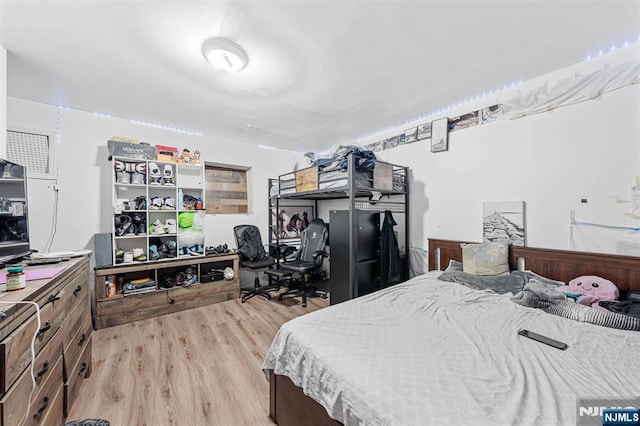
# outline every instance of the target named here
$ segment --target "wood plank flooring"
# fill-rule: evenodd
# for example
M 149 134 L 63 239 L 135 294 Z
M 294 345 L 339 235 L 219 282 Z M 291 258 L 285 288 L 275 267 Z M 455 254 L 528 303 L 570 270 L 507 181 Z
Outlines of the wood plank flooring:
M 98 418 L 109 420 L 112 426 L 227 425 L 272 425 L 268 412 L 269 387 L 261 368 L 263 359 L 280 325 L 297 316 L 328 306 L 329 299 L 309 298 L 307 308 L 301 307 L 299 298 L 286 298 L 281 302 L 255 296 L 243 304 L 237 299 L 138 322 L 93 331 L 93 372 L 89 379 L 84 380 L 67 420 Z

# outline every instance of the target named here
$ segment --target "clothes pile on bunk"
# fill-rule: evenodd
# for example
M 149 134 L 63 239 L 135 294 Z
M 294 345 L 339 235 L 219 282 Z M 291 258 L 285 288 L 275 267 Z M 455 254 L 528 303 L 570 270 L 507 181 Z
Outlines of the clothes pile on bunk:
M 351 153 L 354 153 L 355 166 L 355 170 L 359 172 L 373 171 L 377 158 L 374 152 L 363 147 L 355 145 L 341 145 L 334 149 L 329 157 L 318 157 L 312 152 L 305 153 L 303 157 L 294 164 L 294 171 L 300 170 L 307 167 L 318 166 L 319 171 L 326 171 L 339 170 L 344 172 L 348 170 L 348 158 Z

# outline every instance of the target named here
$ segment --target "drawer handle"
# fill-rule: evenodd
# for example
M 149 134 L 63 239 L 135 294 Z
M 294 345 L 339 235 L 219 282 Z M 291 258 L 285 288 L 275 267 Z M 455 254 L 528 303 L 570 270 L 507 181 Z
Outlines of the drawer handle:
M 51 329 L 51 324 L 49 320 L 48 319 L 45 323 L 45 326 L 40 329 L 37 334 L 39 335 L 42 334 Z
M 46 301 L 41 307 L 42 309 L 46 304 L 56 302 L 54 301 L 60 300 L 59 293 L 59 292 L 54 295 L 50 295 Z
M 82 289 L 81 285 L 78 285 L 73 292 L 73 295 L 76 296 L 77 296 L 77 295 Z
M 39 416 L 43 415 L 42 414 L 46 409 L 48 405 L 49 399 L 48 395 L 43 398 L 43 403 L 41 407 L 35 412 L 33 416 L 34 420 L 36 420 Z
M 81 338 L 78 343 L 78 346 L 80 346 L 85 342 L 86 338 L 86 336 L 84 332 L 81 336 Z
M 49 366 L 48 362 L 44 362 L 43 365 L 42 369 L 34 376 L 34 379 L 37 380 L 42 376 L 48 371 L 48 366 Z
M 79 374 L 83 373 L 87 368 L 87 363 L 85 362 L 83 362 L 79 370 Z

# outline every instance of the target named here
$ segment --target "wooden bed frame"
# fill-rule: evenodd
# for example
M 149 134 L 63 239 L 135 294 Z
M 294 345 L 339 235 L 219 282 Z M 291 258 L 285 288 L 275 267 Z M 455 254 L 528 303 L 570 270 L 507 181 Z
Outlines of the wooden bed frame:
M 518 264 L 526 269 L 551 279 L 567 282 L 579 275 L 596 275 L 610 280 L 616 284 L 620 290 L 640 290 L 640 257 L 590 253 L 538 248 L 511 246 L 509 253 L 510 269 L 518 269 Z M 270 370 L 270 416 L 275 423 L 282 426 L 297 425 L 340 425 L 341 423 L 329 417 L 325 409 L 317 402 L 308 396 L 286 376 L 276 375 Z M 451 260 L 462 261 L 461 241 L 428 239 L 429 270 L 445 269 Z M 439 260 L 439 269 L 435 259 Z
M 510 246 L 509 255 L 510 270 L 517 270 L 519 262 L 523 268 L 552 279 L 567 282 L 576 277 L 584 275 L 596 275 L 612 281 L 621 290 L 640 290 L 640 257 L 582 252 L 516 246 Z M 429 269 L 434 270 L 438 269 L 445 270 L 450 260 L 462 261 L 461 241 L 430 239 L 428 243 Z

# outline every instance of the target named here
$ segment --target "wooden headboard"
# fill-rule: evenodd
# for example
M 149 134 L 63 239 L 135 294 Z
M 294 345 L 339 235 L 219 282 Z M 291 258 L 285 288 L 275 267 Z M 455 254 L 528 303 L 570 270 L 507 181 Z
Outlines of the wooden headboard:
M 509 263 L 512 270 L 517 269 L 518 259 L 524 262 L 524 268 L 546 277 L 565 282 L 582 275 L 596 275 L 610 280 L 621 290 L 640 290 L 640 257 L 549 249 L 515 246 L 510 246 L 509 253 Z M 461 241 L 434 239 L 428 239 L 429 270 L 438 269 L 436 258 L 438 252 L 440 269 L 445 270 L 451 260 L 462 261 Z

